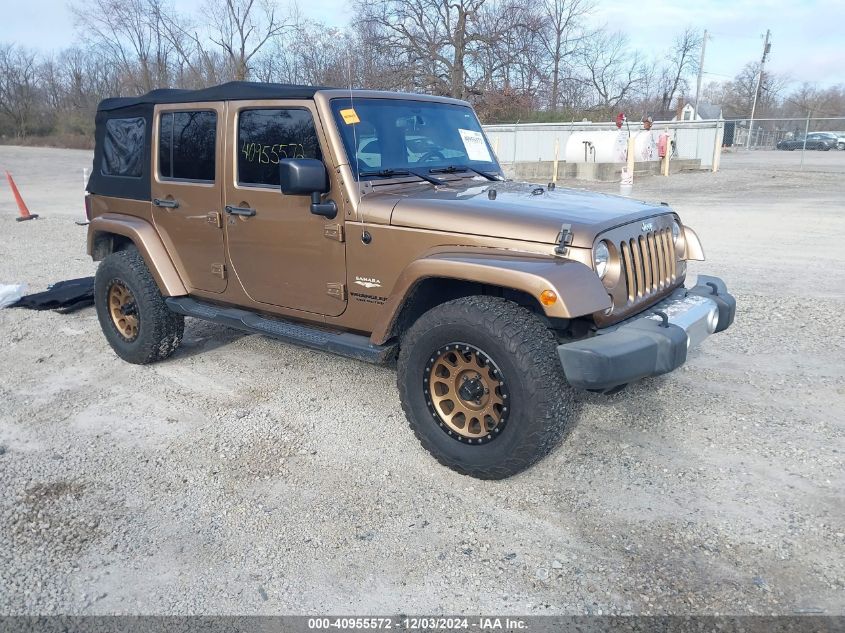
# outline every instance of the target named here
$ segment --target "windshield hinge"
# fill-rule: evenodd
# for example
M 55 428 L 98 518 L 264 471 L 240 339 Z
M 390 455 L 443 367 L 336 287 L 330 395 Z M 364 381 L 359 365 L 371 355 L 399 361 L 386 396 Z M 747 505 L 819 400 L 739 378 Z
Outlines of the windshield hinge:
M 329 225 L 324 225 L 324 237 L 328 239 L 340 242 L 344 242 L 345 239 L 343 225 L 339 224 L 333 224 Z
M 565 256 L 568 254 L 569 247 L 573 240 L 573 235 L 571 231 L 571 224 L 563 224 L 556 240 L 557 244 L 555 251 L 556 255 Z

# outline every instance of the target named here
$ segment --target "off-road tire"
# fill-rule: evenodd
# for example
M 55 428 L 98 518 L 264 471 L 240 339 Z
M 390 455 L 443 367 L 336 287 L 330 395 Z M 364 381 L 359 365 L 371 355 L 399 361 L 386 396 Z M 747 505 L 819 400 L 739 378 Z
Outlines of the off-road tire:
M 146 364 L 166 359 L 180 346 L 184 330 L 184 317 L 171 311 L 167 306 L 154 279 L 137 249 L 133 246 L 109 255 L 100 263 L 95 278 L 95 303 L 99 322 L 106 338 L 117 355 L 125 361 L 135 364 Z M 111 316 L 108 305 L 108 293 L 115 281 L 124 285 L 134 296 L 138 319 L 138 333 L 132 340 L 128 340 L 118 330 Z
M 501 298 L 485 296 L 472 296 L 447 302 L 428 311 L 415 322 L 401 339 L 397 370 L 401 403 L 411 428 L 422 445 L 442 464 L 460 473 L 482 479 L 502 479 L 523 471 L 546 455 L 560 442 L 573 408 L 573 392 L 566 382 L 557 353 L 555 338 L 540 319 L 525 308 Z M 500 369 L 510 397 L 510 411 L 507 425 L 494 440 L 480 444 L 468 444 L 451 437 L 431 410 L 424 386 L 426 367 L 435 351 L 456 342 L 470 345 L 483 351 Z

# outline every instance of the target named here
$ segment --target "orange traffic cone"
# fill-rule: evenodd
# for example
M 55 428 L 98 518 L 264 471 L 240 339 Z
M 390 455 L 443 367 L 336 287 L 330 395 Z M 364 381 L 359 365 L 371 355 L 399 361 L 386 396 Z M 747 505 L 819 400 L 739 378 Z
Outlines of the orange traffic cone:
M 6 176 L 19 209 L 20 217 L 16 218 L 17 222 L 35 219 L 39 217 L 37 214 L 31 214 L 25 204 L 15 184 L 11 174 L 6 170 Z

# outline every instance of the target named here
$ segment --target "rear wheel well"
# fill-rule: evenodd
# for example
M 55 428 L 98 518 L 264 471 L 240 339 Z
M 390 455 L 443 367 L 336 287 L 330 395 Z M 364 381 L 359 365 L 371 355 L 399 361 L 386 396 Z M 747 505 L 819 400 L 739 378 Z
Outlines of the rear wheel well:
M 471 296 L 494 296 L 503 298 L 526 308 L 540 317 L 550 327 L 554 326 L 546 316 L 538 300 L 527 292 L 509 288 L 465 280 L 446 278 L 426 278 L 418 282 L 408 294 L 399 313 L 390 330 L 389 338 L 401 336 L 422 315 L 436 306 L 459 298 Z
M 112 253 L 127 249 L 130 246 L 134 244 L 130 238 L 119 234 L 101 231 L 95 234 L 93 241 L 92 253 L 91 253 L 93 261 L 100 261 Z

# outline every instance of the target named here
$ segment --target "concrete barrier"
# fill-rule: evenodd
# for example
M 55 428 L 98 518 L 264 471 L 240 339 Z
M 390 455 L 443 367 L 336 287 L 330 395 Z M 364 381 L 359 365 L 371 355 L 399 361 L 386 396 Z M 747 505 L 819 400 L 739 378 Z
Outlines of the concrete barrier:
M 559 162 L 558 167 L 558 182 L 566 180 L 578 180 L 611 182 L 620 180 L 624 163 L 571 163 Z M 502 163 L 506 176 L 512 179 L 542 182 L 552 182 L 554 161 L 535 161 L 531 162 Z M 677 173 L 683 171 L 695 171 L 707 168 L 702 168 L 700 159 L 675 159 L 670 161 L 670 173 Z M 660 174 L 660 161 L 655 161 L 635 162 L 634 177 Z

